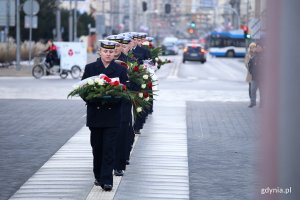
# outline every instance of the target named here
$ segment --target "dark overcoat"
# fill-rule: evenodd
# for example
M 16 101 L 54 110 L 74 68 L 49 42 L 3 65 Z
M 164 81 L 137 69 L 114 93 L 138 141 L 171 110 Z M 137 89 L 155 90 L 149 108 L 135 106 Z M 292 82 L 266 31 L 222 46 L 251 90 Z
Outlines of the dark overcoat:
M 143 59 L 144 60 L 150 59 L 150 54 L 149 50 L 146 49 L 137 45 L 136 48 L 135 48 L 132 50 L 134 55 L 137 59 L 139 64 L 142 64 L 143 63 Z
M 116 103 L 102 105 L 100 102 L 96 102 L 86 101 L 87 105 L 87 119 L 86 126 L 95 128 L 114 127 L 119 127 L 121 122 L 121 101 Z M 106 69 L 102 63 L 101 59 L 97 59 L 96 62 L 91 63 L 86 65 L 84 73 L 82 77 L 82 80 L 87 78 L 101 74 L 104 74 L 111 78 L 116 78 L 117 76 L 120 80 L 120 83 L 125 84 L 128 80 L 127 69 L 120 65 L 112 61 Z

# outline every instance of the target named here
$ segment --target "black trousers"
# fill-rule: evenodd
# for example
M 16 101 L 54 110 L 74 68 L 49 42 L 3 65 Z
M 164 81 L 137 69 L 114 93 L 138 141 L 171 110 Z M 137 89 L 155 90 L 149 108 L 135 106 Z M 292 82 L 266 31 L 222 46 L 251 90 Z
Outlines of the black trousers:
M 117 142 L 115 160 L 115 165 L 114 169 L 119 170 L 125 170 L 126 168 L 126 161 L 128 156 L 128 150 L 130 151 L 128 147 L 130 142 L 131 142 L 130 133 L 134 135 L 133 131 L 132 130 L 132 124 L 129 122 L 122 122 L 118 137 L 117 138 Z
M 135 137 L 134 130 L 132 124 L 132 122 L 130 122 L 130 127 L 127 133 L 128 135 L 127 134 L 126 148 L 126 152 L 125 159 L 128 160 L 129 160 L 130 156 L 130 153 L 132 149 Z
M 134 126 L 133 126 L 135 131 L 139 131 L 139 130 L 143 129 L 143 126 L 146 120 L 146 118 L 148 114 L 148 110 L 145 110 L 145 111 L 136 116 L 134 124 Z
M 115 155 L 116 141 L 117 136 L 120 129 L 119 127 L 107 128 L 94 128 L 90 127 L 91 134 L 90 138 L 90 142 L 92 147 L 93 155 L 93 170 L 95 178 L 102 184 L 109 184 L 113 185 L 113 176 L 112 171 L 113 173 Z

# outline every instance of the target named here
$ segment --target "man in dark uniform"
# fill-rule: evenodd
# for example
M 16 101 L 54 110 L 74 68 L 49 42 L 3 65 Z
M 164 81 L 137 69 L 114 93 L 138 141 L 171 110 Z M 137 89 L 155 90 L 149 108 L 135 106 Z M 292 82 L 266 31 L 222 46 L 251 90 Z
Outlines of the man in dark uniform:
M 115 54 L 114 59 L 116 60 L 120 60 L 126 62 L 127 62 L 127 57 L 123 52 L 123 41 L 124 37 L 120 35 L 111 35 L 106 38 L 108 40 L 117 42 L 115 50 Z
M 106 191 L 112 190 L 113 184 L 113 177 L 112 173 L 114 165 L 115 150 L 116 144 L 116 139 L 120 129 L 121 119 L 121 104 L 120 102 L 103 105 L 99 102 L 86 101 L 87 105 L 87 125 L 91 132 L 90 141 L 93 152 L 93 170 L 95 178 L 95 185 L 100 186 Z M 101 74 L 104 74 L 111 78 L 119 77 L 120 83 L 125 84 L 128 80 L 127 71 L 124 67 L 117 64 L 113 61 L 115 53 L 115 48 L 116 42 L 104 40 L 100 40 L 100 44 L 99 53 L 100 57 L 94 62 L 86 65 L 82 79 Z
M 124 100 L 122 101 L 121 110 L 121 116 L 122 116 L 120 129 L 119 133 L 117 137 L 115 156 L 114 173 L 114 175 L 119 176 L 123 176 L 126 165 L 127 156 L 128 147 L 127 149 L 128 144 L 127 144 L 130 140 L 131 142 L 130 135 L 134 135 L 132 125 L 132 116 L 131 112 L 132 106 L 131 102 Z M 115 57 L 114 57 L 117 63 L 121 61 L 126 63 L 128 61 L 128 57 L 122 52 L 123 48 L 123 45 L 124 37 L 120 35 L 111 35 L 106 38 L 106 39 L 117 42 L 116 45 L 115 53 Z M 129 88 L 130 90 L 130 86 L 128 83 Z
M 143 64 L 143 61 L 151 58 L 150 55 L 150 51 L 142 46 L 142 44 L 147 35 L 146 33 L 135 33 L 133 36 L 136 45 L 133 49 L 133 53 L 134 55 L 137 59 L 139 64 Z M 147 115 L 149 114 L 149 110 L 146 110 L 145 108 L 144 112 L 137 116 L 134 125 L 135 134 L 140 134 L 140 130 L 142 129 L 144 124 L 146 120 Z
M 134 62 L 136 61 L 128 56 L 129 53 L 132 49 L 132 42 L 133 44 L 132 40 L 131 35 L 127 33 L 121 33 L 123 34 L 118 34 L 123 37 L 122 44 L 122 53 L 124 56 L 122 57 L 122 61 L 127 62 Z
M 135 42 L 135 47 L 133 49 L 133 53 L 134 55 L 137 59 L 139 64 L 143 64 L 143 61 L 149 59 L 150 59 L 150 52 L 146 49 L 142 47 L 143 39 L 144 37 L 145 39 L 146 35 L 139 33 L 135 33 L 133 37 Z

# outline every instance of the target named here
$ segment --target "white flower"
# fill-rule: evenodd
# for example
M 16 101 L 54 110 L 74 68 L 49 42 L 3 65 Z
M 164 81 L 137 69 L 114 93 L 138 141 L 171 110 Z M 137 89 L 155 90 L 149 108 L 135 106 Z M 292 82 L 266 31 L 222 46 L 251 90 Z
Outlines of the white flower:
M 142 84 L 141 87 L 142 89 L 146 88 L 146 84 Z
M 143 100 L 148 101 L 149 101 L 150 98 L 148 97 Z
M 138 113 L 142 111 L 142 107 L 137 107 L 136 110 Z
M 95 82 L 91 79 L 90 79 L 86 82 L 90 85 L 93 85 Z
M 96 82 L 94 83 L 99 83 L 100 82 L 100 78 L 96 78 L 94 81 Z
M 104 85 L 105 81 L 103 79 L 99 79 L 101 80 L 97 83 L 100 85 Z
M 160 59 L 157 57 L 156 56 L 155 61 L 158 61 Z
M 144 76 L 143 74 L 143 79 L 146 79 L 146 81 L 149 77 L 146 73 Z
M 78 89 L 79 87 L 80 86 L 76 84 L 74 85 L 73 86 L 74 89 Z
M 95 80 L 95 84 L 96 83 L 100 85 L 104 85 L 104 80 L 99 78 L 96 78 Z
M 141 98 L 143 98 L 143 93 L 139 93 L 138 96 Z

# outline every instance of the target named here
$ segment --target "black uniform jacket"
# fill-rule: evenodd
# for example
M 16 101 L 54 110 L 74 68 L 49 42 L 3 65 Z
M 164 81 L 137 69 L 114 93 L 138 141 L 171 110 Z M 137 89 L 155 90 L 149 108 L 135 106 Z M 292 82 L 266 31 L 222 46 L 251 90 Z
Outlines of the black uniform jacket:
M 102 105 L 101 103 L 86 101 L 87 105 L 87 126 L 90 127 L 119 127 L 121 122 L 121 102 L 117 103 L 109 104 Z M 92 76 L 95 76 L 100 74 L 104 74 L 111 78 L 119 77 L 121 83 L 125 85 L 128 79 L 127 70 L 123 66 L 119 65 L 113 61 L 109 65 L 106 69 L 101 60 L 102 59 L 97 59 L 96 62 L 91 63 L 86 65 L 84 73 L 82 77 L 82 80 Z
M 127 100 L 123 100 L 122 103 L 121 113 L 122 117 L 122 122 L 131 122 L 132 120 L 132 113 L 131 115 L 132 104 L 131 102 Z M 120 60 L 124 62 L 128 62 L 129 61 L 129 57 L 122 52 L 120 56 L 119 56 L 117 60 Z M 126 85 L 127 85 L 128 89 L 131 89 L 131 86 L 132 84 L 128 82 Z
M 115 60 L 120 60 L 124 62 L 128 62 L 128 56 L 126 55 L 122 52 L 118 58 Z
M 150 51 L 144 48 L 137 45 L 135 49 L 132 50 L 134 55 L 137 59 L 139 64 L 142 64 L 143 63 L 143 59 L 144 60 L 150 59 Z

